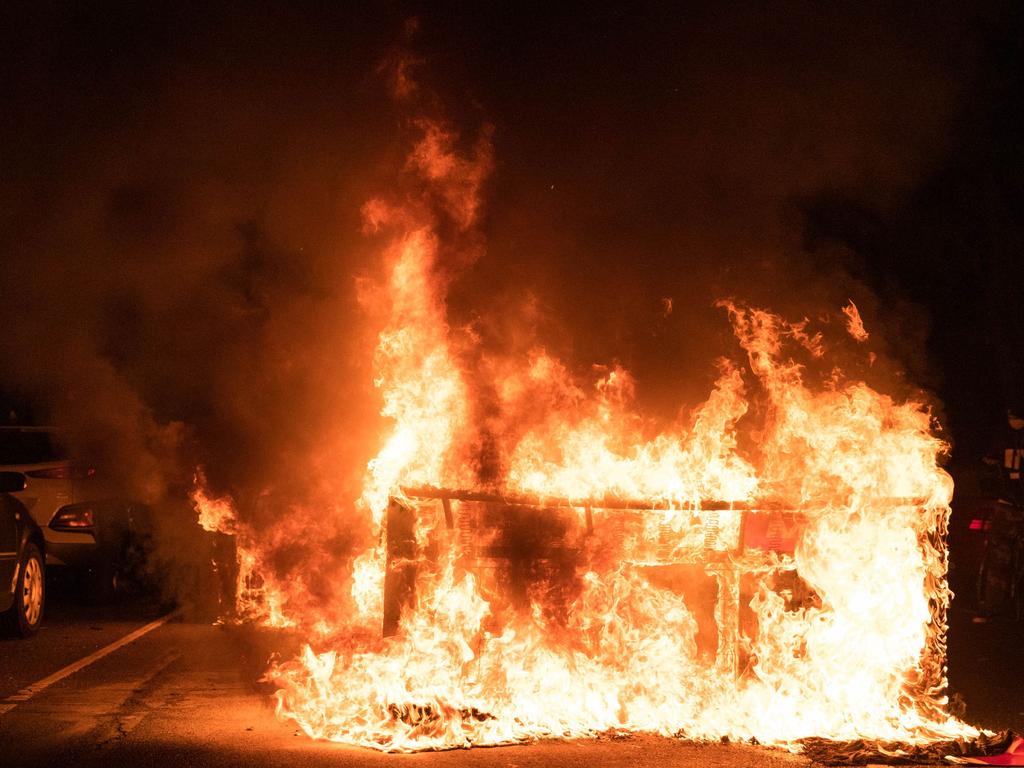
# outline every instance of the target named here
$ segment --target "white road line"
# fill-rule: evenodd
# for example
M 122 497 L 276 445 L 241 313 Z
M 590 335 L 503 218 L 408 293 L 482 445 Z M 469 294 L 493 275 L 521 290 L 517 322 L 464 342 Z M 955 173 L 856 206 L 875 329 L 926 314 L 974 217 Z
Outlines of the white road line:
M 8 697 L 0 702 L 0 715 L 4 714 L 45 689 L 141 637 L 164 624 L 176 615 L 178 611 L 174 611 L 158 619 L 151 622 L 89 655 L 73 663 Z

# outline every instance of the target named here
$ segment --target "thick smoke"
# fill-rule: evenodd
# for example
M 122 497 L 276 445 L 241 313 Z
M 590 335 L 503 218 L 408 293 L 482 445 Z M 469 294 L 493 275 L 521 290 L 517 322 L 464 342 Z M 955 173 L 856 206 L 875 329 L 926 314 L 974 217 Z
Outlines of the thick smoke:
M 361 233 L 364 202 L 397 184 L 415 113 L 444 111 L 472 137 L 491 122 L 496 164 L 478 240 L 449 248 L 451 323 L 478 335 L 486 349 L 517 354 L 541 342 L 577 366 L 619 361 L 635 373 L 640 402 L 667 416 L 707 395 L 717 356 L 733 348 L 729 330 L 714 300 L 731 295 L 799 317 L 857 301 L 869 329 L 894 341 L 867 375 L 894 378 L 925 333 L 913 311 L 892 312 L 846 274 L 849 254 L 806 228 L 806 212 L 825 195 L 842 193 L 882 209 L 899 203 L 945 148 L 947 127 L 970 52 L 946 45 L 962 20 L 947 14 L 793 4 L 784 11 L 714 6 L 684 16 L 591 11 L 526 20 L 513 10 L 493 18 L 420 16 L 416 58 L 388 52 L 396 30 L 414 33 L 401 8 L 355 19 L 338 10 L 228 11 L 202 18 L 142 8 L 12 11 L 7 27 L 3 183 L 0 189 L 0 388 L 32 402 L 161 514 L 162 559 L 206 558 L 204 547 L 181 532 L 194 514 L 183 496 L 200 466 L 214 491 L 231 494 L 257 529 L 284 515 L 307 515 L 312 537 L 279 549 L 282 574 L 308 560 L 310 546 L 342 560 L 372 532 L 345 526 L 367 460 L 377 449 L 380 401 L 372 387 L 373 313 L 358 303 L 358 281 L 376 276 L 375 243 Z

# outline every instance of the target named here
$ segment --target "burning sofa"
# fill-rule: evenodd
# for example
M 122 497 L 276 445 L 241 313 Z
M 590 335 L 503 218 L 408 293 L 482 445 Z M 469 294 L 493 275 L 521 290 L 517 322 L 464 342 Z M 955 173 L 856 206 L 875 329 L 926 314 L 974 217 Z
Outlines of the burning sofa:
M 572 585 L 585 573 L 629 568 L 655 586 L 673 591 L 689 606 L 697 622 L 697 642 L 702 658 L 721 674 L 740 675 L 750 660 L 750 641 L 759 629 L 749 605 L 756 591 L 765 586 L 782 599 L 787 611 L 821 604 L 818 595 L 798 574 L 794 554 L 807 518 L 797 511 L 752 503 L 709 501 L 682 507 L 659 506 L 648 501 L 610 498 L 579 500 L 422 487 L 405 489 L 390 499 L 386 520 L 386 566 L 383 601 L 383 636 L 399 633 L 402 613 L 414 605 L 419 581 L 436 577 L 441 560 L 452 557 L 458 569 L 473 574 L 487 600 L 507 611 L 543 604 L 556 620 L 576 595 Z

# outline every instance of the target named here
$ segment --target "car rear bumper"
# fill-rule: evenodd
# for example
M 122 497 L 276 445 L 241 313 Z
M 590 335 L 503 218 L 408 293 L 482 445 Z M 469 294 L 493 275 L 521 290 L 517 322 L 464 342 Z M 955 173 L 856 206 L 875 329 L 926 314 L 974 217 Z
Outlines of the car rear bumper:
M 69 534 L 61 537 L 57 540 L 53 540 L 50 536 L 46 536 L 46 562 L 48 566 L 89 567 L 101 557 L 102 549 L 91 534 Z M 74 540 L 66 540 L 74 535 Z

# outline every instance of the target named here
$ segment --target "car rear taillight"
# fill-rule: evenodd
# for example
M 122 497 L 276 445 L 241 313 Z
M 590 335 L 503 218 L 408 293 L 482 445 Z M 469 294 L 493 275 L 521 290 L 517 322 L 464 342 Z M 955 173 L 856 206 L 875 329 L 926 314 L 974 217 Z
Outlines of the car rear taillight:
M 96 470 L 92 467 L 67 465 L 63 466 L 43 469 L 33 470 L 24 473 L 29 477 L 43 479 L 82 480 L 89 478 L 95 475 Z
M 49 524 L 49 528 L 60 531 L 83 531 L 92 529 L 95 522 L 93 506 L 85 504 L 64 506 L 58 511 Z
M 975 518 L 969 524 L 969 530 L 976 531 L 988 531 L 991 526 L 991 520 Z

